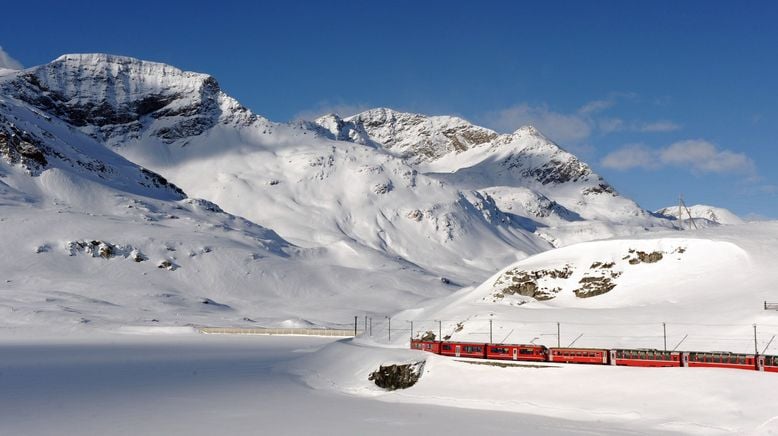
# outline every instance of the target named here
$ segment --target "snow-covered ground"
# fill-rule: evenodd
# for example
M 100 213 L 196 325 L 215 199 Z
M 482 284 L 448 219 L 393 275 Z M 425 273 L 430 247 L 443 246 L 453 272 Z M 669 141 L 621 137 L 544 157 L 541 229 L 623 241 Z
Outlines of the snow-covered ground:
M 555 365 L 483 366 L 408 350 L 408 338 L 430 332 L 457 340 L 605 347 L 664 348 L 684 350 L 754 352 L 754 324 L 758 351 L 778 355 L 778 312 L 763 310 L 763 301 L 777 302 L 778 223 L 744 223 L 720 209 L 700 205 L 691 212 L 716 225 L 697 231 L 676 231 L 673 220 L 649 213 L 618 193 L 588 166 L 529 126 L 504 136 L 454 117 L 434 117 L 377 109 L 344 119 L 331 115 L 315 121 L 279 125 L 254 114 L 222 92 L 214 78 L 165 65 L 109 55 L 66 55 L 45 66 L 0 74 L 0 422 L 0 434 L 200 434 L 227 433 L 432 434 L 507 433 L 534 434 L 770 434 L 776 430 L 778 375 L 744 371 L 701 369 L 645 369 Z M 336 342 L 329 339 L 198 336 L 192 326 L 334 326 L 365 314 L 373 317 L 372 335 Z M 382 363 L 426 360 L 420 382 L 408 390 L 389 393 L 376 388 L 366 377 Z
M 428 330 L 438 334 L 440 320 L 443 334 L 456 340 L 473 341 L 488 340 L 490 319 L 494 342 L 557 345 L 557 321 L 560 325 L 562 345 L 568 345 L 580 335 L 574 345 L 588 347 L 663 348 L 663 322 L 666 328 L 668 349 L 680 343 L 679 350 L 723 350 L 754 353 L 753 324 L 757 325 L 759 353 L 778 354 L 778 341 L 770 341 L 773 335 L 778 335 L 778 312 L 764 310 L 763 303 L 778 300 L 775 288 L 778 278 L 775 262 L 778 257 L 778 221 L 716 227 L 695 231 L 656 233 L 644 237 L 587 242 L 545 252 L 504 268 L 478 287 L 462 290 L 450 297 L 439 299 L 397 315 L 395 325 L 407 329 L 406 320 L 414 320 L 415 335 Z
M 778 374 L 752 371 L 692 368 L 646 368 L 524 363 L 514 366 L 502 367 L 482 365 L 480 360 L 443 357 L 424 352 L 389 348 L 376 348 L 374 343 L 359 340 L 354 343 L 344 341 L 333 344 L 292 364 L 309 385 L 325 391 L 343 392 L 390 403 L 451 406 L 458 409 L 450 411 L 450 416 L 456 416 L 465 409 L 517 412 L 517 428 L 521 428 L 522 415 L 527 414 L 581 422 L 580 431 L 599 434 L 609 428 L 616 434 L 661 434 L 670 433 L 703 435 L 726 434 L 776 434 L 778 430 L 778 412 L 775 407 L 778 396 Z M 387 393 L 366 381 L 366 375 L 383 363 L 400 363 L 426 360 L 422 376 L 417 384 L 409 389 Z M 517 434 L 547 434 L 541 429 L 530 428 Z M 574 433 L 570 427 L 562 433 Z
M 486 410 L 453 409 L 432 404 L 419 404 L 403 394 L 386 394 L 377 402 L 363 396 L 309 387 L 290 369 L 308 365 L 326 365 L 335 363 L 305 358 L 315 356 L 317 349 L 332 343 L 332 339 L 289 337 L 239 337 L 182 335 L 154 336 L 103 336 L 75 342 L 3 342 L 0 348 L 0 435 L 76 435 L 99 434 L 124 435 L 193 435 L 238 434 L 300 435 L 309 434 L 370 435 L 488 434 L 509 433 L 552 435 L 631 434 L 657 434 L 606 420 L 580 421 Z

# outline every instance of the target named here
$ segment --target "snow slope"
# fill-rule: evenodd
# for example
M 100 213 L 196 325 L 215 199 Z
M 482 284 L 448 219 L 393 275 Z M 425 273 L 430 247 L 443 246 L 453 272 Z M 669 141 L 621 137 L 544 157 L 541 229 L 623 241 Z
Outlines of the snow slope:
M 696 224 L 701 225 L 705 225 L 709 223 L 726 225 L 743 224 L 743 220 L 732 212 L 727 209 L 723 208 L 705 205 L 693 205 L 688 208 L 690 213 Z M 669 218 L 677 220 L 679 215 L 678 206 L 673 206 L 660 209 L 655 213 Z M 683 213 L 683 219 L 688 221 L 688 215 L 685 210 Z M 688 222 L 686 225 L 688 228 Z
M 0 100 L 0 223 L 0 277 L 0 338 L 86 332 L 132 326 L 182 326 L 195 324 L 239 326 L 302 324 L 331 325 L 351 320 L 354 314 L 400 310 L 428 297 L 451 292 L 438 276 L 377 251 L 364 250 L 350 241 L 339 241 L 310 248 L 296 246 L 269 229 L 226 212 L 210 201 L 188 198 L 183 191 L 159 175 L 129 161 L 57 117 L 46 114 L 13 96 L 1 95 Z
M 529 127 L 512 135 L 499 135 L 455 117 L 428 117 L 378 109 L 345 120 L 333 115 L 313 122 L 277 124 L 255 115 L 221 91 L 214 77 L 184 71 L 166 65 L 108 54 L 65 55 L 49 64 L 23 71 L 7 78 L 2 90 L 40 111 L 57 116 L 132 161 L 164 175 L 192 195 L 212 200 L 228 211 L 272 229 L 299 246 L 312 247 L 338 243 L 352 244 L 359 253 L 375 253 L 401 260 L 459 284 L 474 284 L 515 260 L 567 243 L 641 231 L 670 223 L 653 217 L 629 200 L 622 198 L 588 167 Z
M 461 340 L 483 340 L 488 333 L 489 319 L 493 319 L 495 340 L 516 343 L 531 342 L 556 345 L 556 322 L 562 323 L 562 344 L 569 343 L 582 333 L 575 345 L 598 347 L 638 347 L 659 348 L 663 347 L 662 322 L 667 324 L 668 346 L 676 344 L 688 333 L 681 349 L 726 350 L 738 352 L 753 352 L 753 324 L 762 325 L 759 337 L 760 353 L 773 334 L 778 334 L 778 319 L 775 312 L 763 310 L 763 302 L 775 300 L 774 284 L 778 279 L 778 272 L 772 267 L 778 254 L 778 223 L 769 223 L 710 228 L 694 232 L 655 234 L 648 237 L 587 242 L 549 251 L 508 266 L 477 287 L 463 290 L 453 296 L 398 316 L 402 319 L 417 319 L 416 332 L 427 330 L 437 331 L 436 319 L 448 320 L 443 326 L 443 334 Z M 463 323 L 462 328 L 455 332 L 456 323 Z M 774 341 L 770 350 L 778 351 Z
M 375 343 L 360 340 L 333 344 L 291 363 L 292 370 L 317 391 L 346 393 L 351 396 L 380 401 L 391 407 L 400 404 L 412 404 L 421 407 L 436 405 L 459 409 L 448 411 L 451 417 L 474 411 L 515 413 L 514 424 L 510 429 L 491 430 L 500 432 L 543 435 L 553 430 L 524 427 L 526 416 L 557 420 L 561 423 L 579 422 L 581 426 L 562 429 L 561 434 L 607 434 L 768 435 L 778 431 L 774 405 L 777 399 L 778 377 L 773 373 L 705 368 L 645 368 L 563 364 L 509 363 L 505 367 L 484 365 L 479 360 L 447 358 L 420 351 L 377 347 Z M 377 388 L 367 377 L 381 365 L 424 361 L 422 376 L 416 384 L 408 389 L 389 392 Z
M 654 234 L 645 237 L 586 242 L 544 252 L 506 267 L 478 287 L 466 289 L 393 316 L 390 342 L 387 322 L 373 328 L 373 335 L 331 345 L 295 364 L 295 370 L 314 389 L 339 392 L 393 403 L 430 404 L 469 409 L 500 411 L 623 426 L 623 433 L 680 434 L 742 434 L 757 435 L 776 434 L 778 427 L 773 404 L 778 400 L 778 374 L 709 368 L 642 368 L 578 365 L 521 363 L 517 366 L 484 366 L 480 360 L 454 359 L 407 349 L 410 336 L 441 332 L 444 338 L 461 341 L 499 343 L 534 343 L 548 346 L 617 347 L 663 349 L 666 328 L 668 350 L 754 352 L 754 323 L 756 327 L 758 352 L 778 355 L 778 312 L 764 310 L 763 301 L 775 301 L 778 272 L 774 267 L 778 249 L 778 221 L 731 226 L 718 226 L 694 232 Z M 409 389 L 386 393 L 366 379 L 379 365 L 425 361 L 420 381 Z M 602 288 L 586 286 L 605 278 L 616 286 L 603 293 L 592 292 Z

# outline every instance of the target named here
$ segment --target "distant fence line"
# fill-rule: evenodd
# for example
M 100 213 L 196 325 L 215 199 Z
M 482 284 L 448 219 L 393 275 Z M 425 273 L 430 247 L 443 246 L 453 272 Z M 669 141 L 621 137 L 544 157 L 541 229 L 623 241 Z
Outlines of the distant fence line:
M 222 334 L 245 335 L 290 335 L 313 336 L 340 337 L 354 337 L 354 329 L 332 329 L 310 328 L 247 328 L 225 327 L 198 327 L 197 329 L 200 333 L 207 334 Z

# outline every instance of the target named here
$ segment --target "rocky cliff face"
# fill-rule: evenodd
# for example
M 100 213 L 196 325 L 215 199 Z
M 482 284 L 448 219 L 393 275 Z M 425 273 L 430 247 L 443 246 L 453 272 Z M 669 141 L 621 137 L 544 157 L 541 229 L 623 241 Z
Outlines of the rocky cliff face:
M 160 175 L 126 160 L 57 117 L 41 111 L 38 107 L 4 93 L 0 95 L 0 158 L 8 165 L 21 168 L 30 176 L 40 176 L 45 170 L 54 169 L 109 185 L 118 190 L 161 199 L 178 200 L 186 197 L 183 191 Z M 18 79 L 10 83 L 0 80 L 0 89 L 17 89 Z M 44 100 L 44 96 L 30 101 L 37 104 Z
M 129 140 L 138 139 L 145 133 L 167 143 L 199 135 L 220 122 L 246 124 L 254 121 L 258 118 L 222 92 L 216 80 L 208 75 L 183 71 L 167 65 L 125 57 L 100 54 L 63 55 L 50 63 L 23 71 L 3 85 L 2 91 L 42 111 L 60 118 L 96 139 L 109 145 L 118 145 Z

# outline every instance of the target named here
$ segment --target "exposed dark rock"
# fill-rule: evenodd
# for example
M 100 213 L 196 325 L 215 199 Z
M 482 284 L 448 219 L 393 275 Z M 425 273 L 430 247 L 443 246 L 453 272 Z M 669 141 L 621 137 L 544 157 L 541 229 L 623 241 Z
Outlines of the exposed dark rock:
M 393 185 L 391 181 L 392 180 L 387 180 L 386 182 L 374 185 L 372 189 L 374 193 L 381 195 L 381 194 L 385 194 L 393 190 Z
M 578 298 L 587 298 L 601 295 L 610 291 L 616 287 L 616 284 L 612 282 L 611 278 L 607 277 L 584 277 L 578 282 L 583 286 L 573 291 Z
M 164 260 L 160 261 L 157 267 L 160 269 L 174 270 L 174 264 L 169 260 Z
M 376 385 L 384 389 L 391 391 L 399 389 L 405 389 L 414 385 L 420 379 L 424 366 L 424 361 L 405 364 L 382 365 L 375 371 L 369 375 L 368 380 L 374 381 Z
M 663 253 L 659 251 L 648 253 L 642 251 L 638 251 L 630 250 L 630 253 L 634 253 L 636 257 L 629 259 L 629 264 L 634 265 L 641 263 L 655 263 L 663 259 Z
M 615 191 L 611 186 L 601 182 L 598 186 L 592 188 L 588 188 L 583 191 L 583 195 L 600 194 L 606 193 L 615 196 L 617 195 Z
M 542 301 L 554 298 L 561 288 L 557 287 L 550 288 L 545 286 L 541 286 L 538 282 L 541 278 L 560 279 L 568 279 L 572 274 L 572 269 L 567 265 L 560 269 L 546 269 L 526 271 L 520 270 L 510 270 L 503 274 L 495 283 L 495 287 L 499 288 L 494 297 L 503 299 L 505 295 L 520 295 L 533 298 Z
M 421 340 L 424 341 L 433 341 L 437 338 L 436 337 L 435 333 L 431 331 L 427 331 L 421 336 Z
M 45 168 L 48 164 L 41 141 L 27 132 L 21 130 L 0 115 L 0 156 L 10 164 L 20 164 L 31 173 L 36 173 Z
M 223 310 L 232 310 L 231 306 L 225 304 L 219 303 L 209 298 L 204 298 L 201 300 L 201 304 L 210 306 L 212 308 Z

